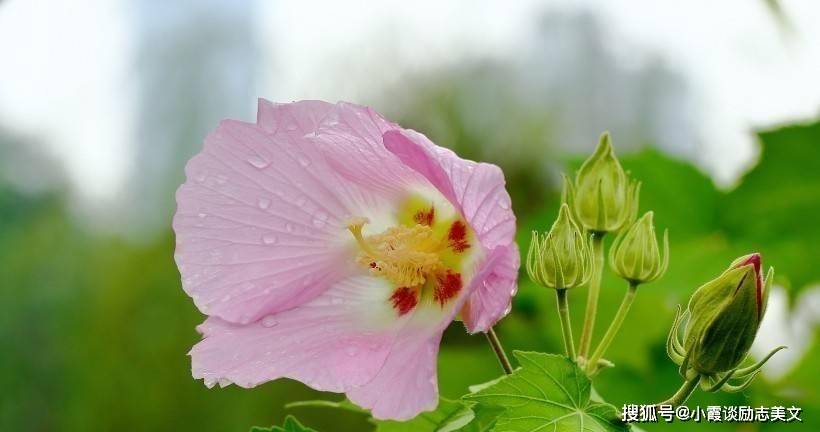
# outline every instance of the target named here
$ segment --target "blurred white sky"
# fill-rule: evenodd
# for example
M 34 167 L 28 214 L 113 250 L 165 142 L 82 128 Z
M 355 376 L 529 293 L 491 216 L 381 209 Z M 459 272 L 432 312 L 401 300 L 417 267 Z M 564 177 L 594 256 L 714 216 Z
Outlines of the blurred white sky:
M 429 70 L 468 59 L 516 60 L 513 56 L 524 52 L 542 12 L 586 10 L 600 18 L 612 50 L 623 65 L 640 65 L 645 55 L 658 56 L 686 77 L 694 95 L 693 115 L 703 141 L 697 162 L 724 184 L 736 177 L 756 156 L 750 129 L 818 116 L 820 105 L 820 1 L 783 1 L 784 9 L 794 29 L 783 31 L 762 0 L 655 2 L 632 0 L 534 1 L 502 2 L 488 0 L 444 2 L 431 1 L 330 2 L 257 2 L 257 31 L 260 43 L 260 81 L 254 84 L 259 96 L 281 101 L 309 98 L 362 101 L 382 86 L 397 84 L 406 73 Z M 133 3 L 125 0 L 88 0 L 81 3 L 47 0 L 7 0 L 0 3 L 0 51 L 4 56 L 0 70 L 0 121 L 7 129 L 39 139 L 48 151 L 64 163 L 77 191 L 86 199 L 99 200 L 115 196 L 132 173 L 135 99 Z M 247 101 L 251 113 L 255 100 Z M 381 65 L 374 75 L 373 64 Z

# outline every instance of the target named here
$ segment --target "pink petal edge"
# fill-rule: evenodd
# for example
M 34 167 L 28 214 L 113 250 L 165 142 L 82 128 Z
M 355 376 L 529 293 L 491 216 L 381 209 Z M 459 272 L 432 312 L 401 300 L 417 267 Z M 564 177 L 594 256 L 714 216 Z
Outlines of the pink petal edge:
M 503 172 L 495 165 L 464 160 L 451 151 L 437 146 L 420 133 L 410 130 L 387 132 L 384 137 L 385 146 L 405 163 L 427 177 L 432 183 L 460 209 L 478 236 L 485 250 L 489 252 L 499 246 L 509 246 L 500 260 L 471 293 L 462 317 L 469 332 L 473 333 L 486 331 L 509 311 L 511 300 L 517 290 L 517 279 L 520 262 L 519 250 L 514 241 L 516 219 L 510 204 L 510 198 L 506 190 Z

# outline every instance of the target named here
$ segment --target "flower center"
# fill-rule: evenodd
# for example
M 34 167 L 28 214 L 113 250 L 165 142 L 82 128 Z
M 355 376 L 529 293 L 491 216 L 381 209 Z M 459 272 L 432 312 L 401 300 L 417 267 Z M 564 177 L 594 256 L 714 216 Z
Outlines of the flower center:
M 371 274 L 384 277 L 397 286 L 408 287 L 423 284 L 429 276 L 443 267 L 440 257 L 440 253 L 448 244 L 440 239 L 435 238 L 433 231 L 428 225 L 416 225 L 412 227 L 402 226 L 391 227 L 381 233 L 366 237 L 362 236 L 362 228 L 368 221 L 364 218 L 352 222 L 348 227 L 360 247 L 360 251 L 356 258 L 356 262 L 369 268 Z
M 377 234 L 366 235 L 362 232 L 369 220 L 365 218 L 356 218 L 347 225 L 358 246 L 358 252 L 355 259 L 356 263 L 368 270 L 371 275 L 386 278 L 395 288 L 389 300 L 398 314 L 403 315 L 412 310 L 420 303 L 438 304 L 442 308 L 459 294 L 464 285 L 461 269 L 465 253 L 471 248 L 472 232 L 460 217 L 440 218 L 432 204 L 423 206 L 413 205 L 402 208 L 399 213 L 399 223 Z

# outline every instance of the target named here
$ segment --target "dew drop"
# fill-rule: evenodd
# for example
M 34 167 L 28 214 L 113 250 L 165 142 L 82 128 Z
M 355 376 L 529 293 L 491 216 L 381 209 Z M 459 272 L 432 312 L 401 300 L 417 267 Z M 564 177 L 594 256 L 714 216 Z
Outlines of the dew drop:
M 269 207 L 271 203 L 270 199 L 264 198 L 259 198 L 258 203 L 258 207 L 263 210 L 268 208 Z
M 324 227 L 328 218 L 327 214 L 323 212 L 318 212 L 314 215 L 313 220 L 312 222 L 315 228 L 320 228 Z
M 278 324 L 278 322 L 274 315 L 266 315 L 266 316 L 262 318 L 261 322 L 263 326 L 263 327 L 270 328 Z
M 226 175 L 221 174 L 216 177 L 216 181 L 218 184 L 222 184 L 226 183 L 228 179 Z
M 200 212 L 199 214 L 198 212 L 198 217 L 201 219 L 205 219 L 207 216 L 207 214 L 205 213 Z
M 346 348 L 346 354 L 351 357 L 355 357 L 358 353 L 358 352 L 357 348 L 351 346 L 351 347 Z
M 304 156 L 299 155 L 298 160 L 299 164 L 303 167 L 308 167 L 311 163 L 311 161 L 307 158 Z
M 502 198 L 502 199 L 498 201 L 498 206 L 503 209 L 507 211 L 510 207 L 510 203 L 506 198 Z
M 221 301 L 224 303 L 225 303 L 231 300 L 231 298 L 232 298 L 230 294 L 226 294 L 222 299 Z
M 261 169 L 266 168 L 269 164 L 269 162 L 261 157 L 256 155 L 252 156 L 247 159 L 248 163 L 249 163 L 256 168 Z
M 200 173 L 195 176 L 194 180 L 199 183 L 203 183 L 206 179 L 206 175 L 204 173 Z
M 272 245 L 276 243 L 278 239 L 276 235 L 271 233 L 267 233 L 262 236 L 262 242 L 267 245 Z
M 285 226 L 286 231 L 290 233 L 292 233 L 294 230 L 294 228 L 292 224 L 290 223 L 286 223 Z

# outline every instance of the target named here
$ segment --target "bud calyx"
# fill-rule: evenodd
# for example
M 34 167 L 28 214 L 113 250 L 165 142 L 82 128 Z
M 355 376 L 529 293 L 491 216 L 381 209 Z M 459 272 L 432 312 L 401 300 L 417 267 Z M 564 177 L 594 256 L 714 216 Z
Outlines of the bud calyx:
M 610 248 L 609 258 L 610 266 L 616 274 L 636 285 L 651 282 L 661 277 L 668 267 L 669 252 L 668 237 L 668 232 L 664 231 L 662 255 L 657 239 L 653 222 L 653 212 L 649 211 L 643 216 L 618 235 Z
M 785 347 L 777 348 L 758 364 L 743 368 L 739 367 L 747 356 L 765 313 L 769 290 L 773 280 L 773 269 L 769 269 L 767 276 L 763 278 L 761 270 L 761 259 L 759 254 L 750 254 L 737 259 L 719 276 L 700 287 L 691 297 L 686 313 L 677 316 L 667 341 L 667 350 L 670 357 L 680 366 L 681 374 L 685 376 L 697 374 L 702 377 L 701 388 L 708 391 L 739 391 L 748 386 L 763 364 L 776 352 Z M 679 338 L 679 328 L 688 316 L 682 342 Z M 729 380 L 741 380 L 740 384 L 734 385 Z
M 559 216 L 548 233 L 542 235 L 533 230 L 531 244 L 528 252 L 526 265 L 528 273 L 531 279 L 543 286 L 558 289 L 569 289 L 585 284 L 590 278 L 592 271 L 591 249 L 586 238 L 581 230 L 572 218 L 567 204 L 563 204 L 559 212 Z
M 639 188 L 639 183 L 629 178 L 614 153 L 608 133 L 603 133 L 595 152 L 583 164 L 578 172 L 574 184 L 567 181 L 567 187 L 565 199 L 571 206 L 578 221 L 586 230 L 601 233 L 618 231 L 634 218 L 637 207 Z

